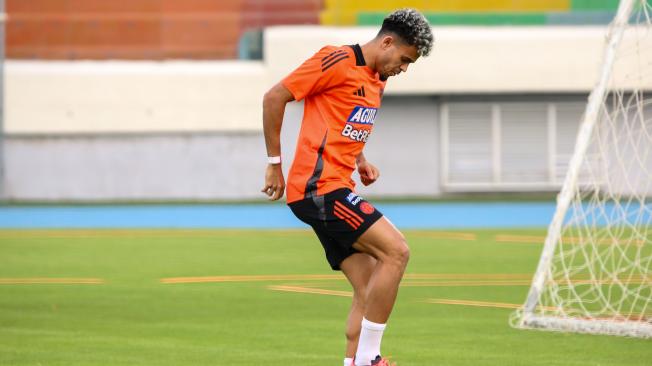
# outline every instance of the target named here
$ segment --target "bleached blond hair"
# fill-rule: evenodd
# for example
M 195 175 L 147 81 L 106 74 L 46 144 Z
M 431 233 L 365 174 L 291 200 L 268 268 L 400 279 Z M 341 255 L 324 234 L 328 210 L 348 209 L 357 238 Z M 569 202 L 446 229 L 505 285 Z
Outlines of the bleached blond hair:
M 431 51 L 434 40 L 430 25 L 424 15 L 412 8 L 403 8 L 395 11 L 386 17 L 383 22 L 379 35 L 390 33 L 396 34 L 406 43 L 417 48 L 418 56 L 428 56 Z

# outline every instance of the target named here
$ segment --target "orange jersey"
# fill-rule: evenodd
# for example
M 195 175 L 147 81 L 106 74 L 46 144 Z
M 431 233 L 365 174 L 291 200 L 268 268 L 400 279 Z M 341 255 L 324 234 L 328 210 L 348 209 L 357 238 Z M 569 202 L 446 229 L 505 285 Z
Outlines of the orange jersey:
M 356 165 L 356 158 L 361 152 L 371 133 L 381 100 L 385 84 L 373 70 L 367 67 L 361 49 L 358 45 L 351 46 L 326 46 L 305 62 L 281 82 L 289 90 L 297 101 L 304 99 L 304 114 L 293 163 L 290 170 L 287 182 L 287 203 L 318 195 L 323 195 L 337 189 L 348 187 L 353 191 L 355 184 L 351 177 Z

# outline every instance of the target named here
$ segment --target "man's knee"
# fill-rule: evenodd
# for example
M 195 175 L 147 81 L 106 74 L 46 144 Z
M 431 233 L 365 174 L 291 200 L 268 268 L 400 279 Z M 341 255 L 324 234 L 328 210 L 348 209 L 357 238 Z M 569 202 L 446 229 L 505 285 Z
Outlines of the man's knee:
M 388 254 L 387 260 L 399 266 L 404 268 L 407 264 L 409 260 L 410 256 L 410 251 L 409 247 L 405 238 L 402 234 L 398 233 L 395 238 L 392 239 L 393 243 L 390 251 Z
M 410 256 L 410 250 L 405 239 L 403 239 L 399 246 L 398 253 L 398 257 L 400 261 L 403 266 L 406 266 L 409 260 Z

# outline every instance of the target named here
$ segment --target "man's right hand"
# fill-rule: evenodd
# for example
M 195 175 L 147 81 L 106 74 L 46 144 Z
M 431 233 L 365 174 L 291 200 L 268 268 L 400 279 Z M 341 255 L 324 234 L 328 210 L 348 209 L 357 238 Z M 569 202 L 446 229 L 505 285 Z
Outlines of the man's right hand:
M 274 201 L 279 199 L 284 196 L 285 187 L 285 183 L 283 174 L 281 164 L 268 164 L 266 169 L 265 180 L 265 185 L 261 192 L 266 193 L 270 201 Z

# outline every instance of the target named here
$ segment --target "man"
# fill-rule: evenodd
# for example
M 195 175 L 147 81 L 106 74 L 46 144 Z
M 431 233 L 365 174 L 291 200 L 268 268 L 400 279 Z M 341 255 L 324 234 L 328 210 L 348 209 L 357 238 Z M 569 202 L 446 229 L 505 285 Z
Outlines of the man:
M 398 288 L 409 258 L 409 250 L 403 235 L 376 208 L 353 192 L 355 185 L 351 177 L 356 165 L 363 185 L 373 184 L 380 176 L 379 170 L 366 160 L 362 150 L 371 133 L 387 79 L 406 71 L 418 58 L 429 54 L 433 40 L 430 26 L 424 16 L 414 9 L 401 9 L 389 15 L 375 38 L 362 46 L 326 46 L 265 94 L 263 105 L 263 121 L 269 164 L 266 170 L 264 191 L 272 201 L 283 197 L 285 185 L 281 164 L 280 131 L 286 104 L 293 100 L 304 100 L 304 114 L 293 163 L 288 176 L 287 203 L 298 218 L 312 227 L 324 248 L 327 259 L 333 270 L 341 270 L 352 285 L 354 294 L 346 331 L 347 346 L 344 366 L 389 366 L 388 361 L 380 356 L 381 338 L 396 299 Z

